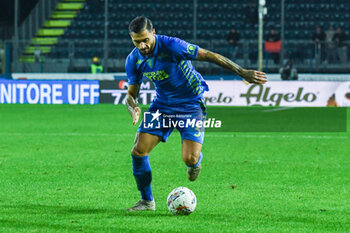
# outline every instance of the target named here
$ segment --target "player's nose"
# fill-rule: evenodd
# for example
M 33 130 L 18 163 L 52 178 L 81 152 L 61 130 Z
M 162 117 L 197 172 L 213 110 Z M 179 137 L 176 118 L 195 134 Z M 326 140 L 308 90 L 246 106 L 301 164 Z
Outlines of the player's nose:
M 142 49 L 146 48 L 146 44 L 143 42 L 141 42 L 140 45 L 140 49 Z

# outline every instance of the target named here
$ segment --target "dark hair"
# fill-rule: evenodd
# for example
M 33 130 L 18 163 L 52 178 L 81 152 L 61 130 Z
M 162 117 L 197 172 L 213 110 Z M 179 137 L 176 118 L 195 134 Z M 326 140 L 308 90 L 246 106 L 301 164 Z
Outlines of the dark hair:
M 151 21 L 151 20 L 144 16 L 139 16 L 135 18 L 129 23 L 129 33 L 139 33 L 144 30 L 147 29 L 150 33 L 153 29 L 153 25 Z

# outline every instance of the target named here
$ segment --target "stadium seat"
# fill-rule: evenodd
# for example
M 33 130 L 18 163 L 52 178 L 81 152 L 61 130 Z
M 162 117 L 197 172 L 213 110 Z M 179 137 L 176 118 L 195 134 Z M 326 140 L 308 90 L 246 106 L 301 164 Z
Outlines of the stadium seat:
M 133 1 L 109 0 L 109 36 L 111 40 L 124 40 L 129 41 L 128 28 L 128 23 L 134 16 L 145 14 L 153 20 L 157 33 L 177 36 L 190 41 L 193 36 L 193 2 L 185 0 L 155 0 L 151 2 L 140 0 Z M 285 40 L 310 40 L 317 24 L 326 29 L 330 24 L 343 27 L 347 35 L 349 35 L 350 5 L 347 0 L 341 0 L 332 2 L 328 0 L 294 0 L 285 2 Z M 248 7 L 248 3 L 244 1 L 220 0 L 216 1 L 207 0 L 198 1 L 197 16 L 197 38 L 207 40 L 211 43 L 219 38 L 224 40 L 230 28 L 235 28 L 240 33 L 242 40 L 256 40 L 258 25 L 247 22 L 245 11 Z M 102 39 L 104 35 L 104 0 L 90 0 L 84 7 L 73 21 L 61 39 L 76 42 L 76 49 L 75 56 L 85 57 L 96 51 L 101 54 L 100 45 L 88 42 L 92 39 Z M 264 18 L 264 32 L 273 27 L 280 31 L 281 9 L 279 0 L 267 0 L 268 15 Z M 132 46 L 131 42 L 127 47 L 111 42 L 110 56 L 122 58 Z M 294 57 L 301 56 L 309 56 L 309 52 L 301 51 L 308 48 L 302 48 L 293 46 L 288 51 L 288 56 Z M 62 45 L 57 44 L 57 49 L 52 50 L 56 57 L 64 54 Z M 256 59 L 256 47 L 249 45 L 250 56 L 252 60 Z M 228 47 L 223 42 L 218 49 L 226 53 Z

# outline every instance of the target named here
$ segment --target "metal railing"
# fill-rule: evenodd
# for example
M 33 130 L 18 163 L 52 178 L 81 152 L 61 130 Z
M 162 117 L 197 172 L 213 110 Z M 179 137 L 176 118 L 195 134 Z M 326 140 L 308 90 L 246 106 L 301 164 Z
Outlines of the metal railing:
M 19 45 L 20 41 L 24 41 L 28 40 L 29 41 L 34 37 L 38 30 L 50 16 L 52 11 L 55 9 L 57 4 L 60 0 L 40 0 L 35 6 L 27 17 L 19 27 L 18 24 L 18 8 L 19 2 L 16 0 L 15 3 L 15 23 L 13 40 L 13 44 L 12 48 L 13 48 L 12 56 L 15 61 L 17 61 L 20 55 L 23 51 Z M 16 70 L 18 69 L 17 62 L 13 62 L 13 69 Z
M 100 58 L 101 62 L 108 66 L 110 73 L 115 71 L 124 72 L 125 59 L 134 47 L 131 40 L 108 40 L 108 61 L 103 62 L 104 52 L 104 40 L 60 40 L 56 46 L 52 47 L 50 53 L 46 53 L 38 52 L 39 56 L 34 63 L 21 62 L 17 65 L 18 69 L 12 72 L 88 72 L 92 57 L 96 56 Z M 297 68 L 303 72 L 349 72 L 349 61 L 348 57 L 350 42 L 346 42 L 341 47 L 330 44 L 315 44 L 311 41 L 299 40 L 301 41 L 294 40 L 290 41 L 285 41 L 284 50 L 285 52 L 284 56 L 285 60 L 291 60 Z M 199 46 L 221 54 L 231 59 L 244 67 L 249 68 L 256 69 L 258 64 L 258 41 L 254 40 L 241 41 L 234 48 L 228 44 L 226 40 L 198 40 L 189 42 L 199 45 Z M 279 54 L 272 54 L 264 52 L 264 71 L 271 72 L 275 72 L 280 68 L 282 63 L 279 59 Z M 221 69 L 213 64 L 194 61 L 194 64 L 203 72 L 214 73 Z M 18 48 L 22 51 L 29 41 L 21 40 Z M 5 43 L 13 44 L 12 40 Z
M 18 39 L 21 40 L 30 40 L 37 32 L 40 27 L 41 27 L 51 14 L 51 12 L 55 9 L 57 4 L 60 0 L 39 0 L 39 1 L 30 13 L 23 23 L 19 26 Z

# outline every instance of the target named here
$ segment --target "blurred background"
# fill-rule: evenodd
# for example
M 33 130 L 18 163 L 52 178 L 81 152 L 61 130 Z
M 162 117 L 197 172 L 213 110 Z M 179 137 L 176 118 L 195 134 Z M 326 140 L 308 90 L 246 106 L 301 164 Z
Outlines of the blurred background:
M 345 74 L 350 71 L 349 61 L 350 53 L 349 47 L 350 19 L 350 0 L 295 0 L 291 1 L 279 0 L 250 0 L 246 1 L 230 0 L 156 0 L 152 1 L 140 0 L 131 1 L 109 0 L 2 0 L 0 6 L 4 10 L 0 17 L 0 72 L 9 78 L 12 73 L 59 73 L 124 72 L 125 58 L 134 47 L 128 35 L 128 23 L 136 16 L 145 15 L 153 21 L 157 33 L 178 37 L 228 57 L 246 68 L 259 69 L 269 73 L 283 73 L 283 67 L 299 73 L 340 73 Z M 228 72 L 212 64 L 195 62 L 196 68 L 205 75 L 229 74 Z M 296 79 L 292 74 L 284 79 Z M 94 72 L 92 65 L 96 65 Z

